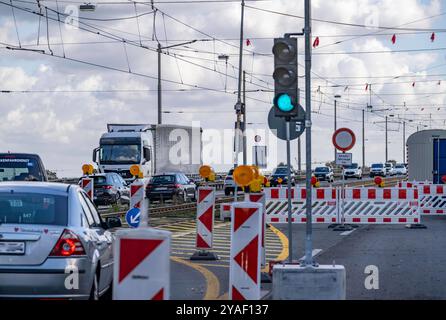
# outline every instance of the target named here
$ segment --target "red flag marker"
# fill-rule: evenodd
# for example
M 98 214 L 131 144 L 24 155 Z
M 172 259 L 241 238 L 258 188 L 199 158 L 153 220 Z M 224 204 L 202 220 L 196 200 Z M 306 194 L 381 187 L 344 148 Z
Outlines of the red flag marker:
M 391 39 L 392 43 L 395 44 L 396 42 L 396 35 L 394 34 Z
M 251 43 L 250 39 L 247 39 L 246 42 L 246 46 L 250 46 L 251 44 Z
M 313 48 L 317 48 L 315 47 L 319 46 L 320 42 L 319 37 L 316 37 L 313 43 Z
M 431 42 L 434 42 L 435 40 L 435 33 L 434 32 L 432 33 L 430 38 Z

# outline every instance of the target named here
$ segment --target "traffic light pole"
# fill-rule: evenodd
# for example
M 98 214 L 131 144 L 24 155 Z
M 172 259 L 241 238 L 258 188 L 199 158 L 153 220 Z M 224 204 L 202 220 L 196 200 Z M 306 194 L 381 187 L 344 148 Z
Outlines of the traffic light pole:
M 292 233 L 292 206 L 291 199 L 292 195 L 291 190 L 291 167 L 290 162 L 291 164 L 290 145 L 290 123 L 291 119 L 287 118 L 286 121 L 286 134 L 287 164 L 287 172 L 288 176 L 287 181 L 287 190 L 288 194 L 287 198 L 288 202 L 288 244 L 289 242 L 288 251 L 289 249 L 288 258 L 289 262 L 291 265 L 293 261 L 292 246 L 293 248 Z
M 315 265 L 312 254 L 312 192 L 311 177 L 312 173 L 311 168 L 312 159 L 311 150 L 311 125 L 312 127 L 311 118 L 311 0 L 305 0 L 305 26 L 304 30 L 305 36 L 305 92 L 306 114 L 305 124 L 306 132 L 306 187 L 307 191 L 306 196 L 306 230 L 305 253 L 304 265 L 308 266 Z

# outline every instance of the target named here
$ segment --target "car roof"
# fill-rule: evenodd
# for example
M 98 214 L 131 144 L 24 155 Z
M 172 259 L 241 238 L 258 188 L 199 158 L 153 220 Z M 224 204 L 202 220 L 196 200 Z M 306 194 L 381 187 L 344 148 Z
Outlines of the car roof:
M 164 172 L 166 173 L 161 173 L 153 175 L 154 177 L 157 176 L 172 175 L 181 174 L 185 174 L 181 172 Z
M 50 193 L 67 193 L 70 187 L 75 187 L 75 185 L 66 184 L 62 183 L 47 182 L 27 181 L 13 181 L 9 182 L 0 182 L 0 192 L 6 190 L 12 190 L 19 189 L 22 191 L 35 191 L 39 190 Z
M 30 157 L 39 158 L 41 157 L 37 154 L 25 153 L 0 153 L 0 156 L 6 156 L 8 155 L 13 156 Z

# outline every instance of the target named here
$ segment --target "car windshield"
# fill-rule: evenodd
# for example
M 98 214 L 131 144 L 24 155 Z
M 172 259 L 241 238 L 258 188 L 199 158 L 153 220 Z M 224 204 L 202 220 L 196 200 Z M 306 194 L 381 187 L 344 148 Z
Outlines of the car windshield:
M 232 169 L 228 172 L 228 176 L 232 176 L 234 171 L 234 169 Z
M 329 168 L 325 167 L 317 167 L 315 170 L 315 172 L 329 172 Z
M 372 168 L 379 168 L 377 169 L 382 168 L 383 168 L 383 164 L 372 164 Z
M 151 181 L 152 184 L 173 184 L 175 181 L 175 176 L 173 175 L 162 175 L 158 176 L 154 176 Z
M 287 173 L 287 168 L 283 167 L 278 167 L 280 168 L 276 168 L 274 171 L 273 175 L 286 175 Z
M 388 168 L 392 167 L 392 164 L 391 163 L 387 163 L 384 165 Z
M 394 167 L 400 169 L 405 168 L 405 166 L 400 164 L 399 164 Z
M 12 156 L 7 155 L 0 157 L 0 181 L 44 181 L 44 177 L 37 160 L 33 158 L 27 158 Z
M 104 164 L 112 164 L 116 163 L 127 164 L 136 164 L 140 163 L 141 157 L 141 146 L 137 144 L 105 144 L 101 146 L 100 153 L 100 162 Z
M 0 224 L 24 224 L 47 225 L 56 225 L 63 226 L 67 225 L 68 207 L 68 200 L 67 196 L 52 195 L 36 193 L 11 193 L 8 189 L 8 192 L 0 192 Z
M 347 169 L 358 169 L 358 164 L 354 163 L 355 164 L 345 166 L 344 168 Z

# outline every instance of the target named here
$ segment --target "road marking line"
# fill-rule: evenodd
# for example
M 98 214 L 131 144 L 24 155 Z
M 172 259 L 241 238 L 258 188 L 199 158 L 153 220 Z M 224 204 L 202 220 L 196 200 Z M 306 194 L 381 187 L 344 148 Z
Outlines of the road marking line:
M 220 291 L 220 283 L 218 277 L 208 269 L 200 265 L 192 263 L 183 259 L 176 257 L 171 257 L 171 260 L 185 265 L 190 267 L 201 273 L 205 279 L 207 287 L 206 292 L 202 300 L 214 300 L 218 299 Z
M 313 249 L 312 252 L 312 256 L 313 258 L 320 254 L 323 250 L 321 249 Z M 301 261 L 305 260 L 305 256 L 303 256 L 298 260 Z
M 282 261 L 283 261 L 288 258 L 288 251 L 289 245 L 288 238 L 278 229 L 271 225 L 269 227 L 271 231 L 275 233 L 279 238 L 282 244 L 282 250 L 280 254 L 276 259 Z
M 343 236 L 348 236 L 349 235 L 357 229 L 353 229 L 351 230 L 342 232 L 340 235 Z

